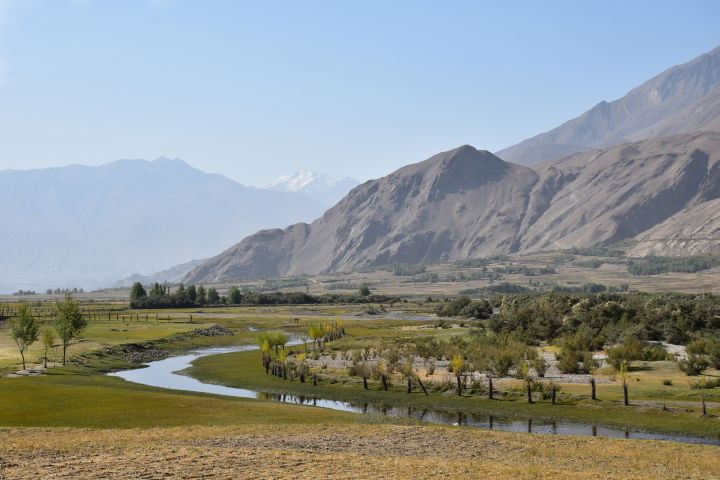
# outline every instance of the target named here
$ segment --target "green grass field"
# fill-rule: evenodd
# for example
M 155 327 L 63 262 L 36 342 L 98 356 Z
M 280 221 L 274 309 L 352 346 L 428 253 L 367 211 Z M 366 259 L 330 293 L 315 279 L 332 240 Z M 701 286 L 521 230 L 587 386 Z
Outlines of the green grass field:
M 239 399 L 209 395 L 172 391 L 133 384 L 118 378 L 101 375 L 60 374 L 35 377 L 0 379 L 0 426 L 46 427 L 51 426 L 109 428 L 160 427 L 198 425 L 212 425 L 326 423 L 344 423 L 356 421 L 356 416 L 340 412 L 245 399 Z
M 363 312 L 364 306 L 336 306 L 229 307 L 199 312 L 195 310 L 159 311 L 159 317 L 172 319 L 158 322 L 91 322 L 82 341 L 70 347 L 70 355 L 85 354 L 84 365 L 51 368 L 49 374 L 37 377 L 0 379 L 0 425 L 15 426 L 153 426 L 237 423 L 262 420 L 276 423 L 332 420 L 357 421 L 357 416 L 277 404 L 168 391 L 135 385 L 102 375 L 106 371 L 131 366 L 120 359 L 105 355 L 86 355 L 107 345 L 148 342 L 165 350 L 179 352 L 199 346 L 255 343 L 256 329 L 280 329 L 301 335 L 307 323 L 319 319 L 351 318 Z M 619 383 L 598 385 L 599 402 L 590 402 L 588 385 L 565 384 L 557 406 L 541 400 L 529 406 L 518 393 L 491 401 L 479 396 L 458 397 L 451 392 L 436 392 L 427 397 L 420 393 L 406 394 L 400 381 L 390 392 L 383 392 L 376 382 L 371 382 L 371 390 L 364 391 L 358 378 L 340 378 L 336 383 L 321 382 L 317 387 L 283 380 L 263 373 L 257 351 L 201 358 L 187 373 L 204 381 L 277 393 L 291 393 L 350 401 L 363 401 L 396 406 L 424 407 L 451 411 L 574 421 L 664 432 L 676 432 L 707 436 L 718 435 L 717 417 L 701 418 L 699 414 L 699 391 L 689 389 L 690 378 L 681 373 L 673 362 L 655 362 L 651 365 L 638 365 L 630 375 L 631 407 L 623 407 L 620 402 L 622 393 Z M 359 348 L 394 338 L 411 338 L 418 335 L 442 338 L 469 332 L 467 328 L 419 328 L 428 322 L 384 318 L 345 320 L 348 335 L 332 344 L 332 348 Z M 156 339 L 207 327 L 215 322 L 230 327 L 236 335 L 227 337 L 196 338 L 191 341 L 152 341 Z M 19 357 L 5 327 L 0 332 L 0 348 L 6 371 L 17 367 Z M 693 403 L 665 411 L 659 407 L 662 400 Z M 403 311 L 426 312 L 428 306 L 413 303 L 400 305 Z M 34 346 L 29 355 L 30 360 L 38 360 L 38 347 Z M 708 401 L 718 400 L 716 389 L 706 394 Z M 661 385 L 666 377 L 674 383 L 670 387 Z M 711 403 L 710 414 L 720 414 L 716 406 Z M 511 389 L 512 381 L 500 388 Z

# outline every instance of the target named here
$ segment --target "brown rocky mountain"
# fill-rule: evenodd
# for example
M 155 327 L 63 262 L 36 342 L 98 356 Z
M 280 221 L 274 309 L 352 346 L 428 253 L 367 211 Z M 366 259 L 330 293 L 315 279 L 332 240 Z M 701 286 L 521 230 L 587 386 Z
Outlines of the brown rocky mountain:
M 672 67 L 634 89 L 620 99 L 610 102 L 603 101 L 588 111 L 554 129 L 497 152 L 498 156 L 507 161 L 528 165 L 561 158 L 574 153 L 643 139 L 676 134 L 720 130 L 720 46 L 684 64 Z
M 359 267 L 392 263 L 466 259 L 497 253 L 508 253 L 608 243 L 634 237 L 666 220 L 686 208 L 691 208 L 720 197 L 720 133 L 705 132 L 642 141 L 576 154 L 558 161 L 544 163 L 532 168 L 504 161 L 489 152 L 465 146 L 436 155 L 422 162 L 404 167 L 381 179 L 369 181 L 355 188 L 340 202 L 311 224 L 299 223 L 286 228 L 258 232 L 191 271 L 185 280 L 193 283 L 221 281 L 247 277 L 280 276 L 350 270 Z
M 689 255 L 710 252 L 720 252 L 720 198 L 719 198 L 684 209 L 663 222 L 637 236 L 637 244 L 627 252 L 631 256 L 640 256 L 655 255 L 666 256 Z
M 525 251 L 605 244 L 631 238 L 665 220 L 684 208 L 720 197 L 720 132 L 705 132 L 647 140 L 576 154 L 561 160 L 542 164 L 535 167 L 541 178 L 531 194 L 527 224 L 523 226 L 519 251 Z

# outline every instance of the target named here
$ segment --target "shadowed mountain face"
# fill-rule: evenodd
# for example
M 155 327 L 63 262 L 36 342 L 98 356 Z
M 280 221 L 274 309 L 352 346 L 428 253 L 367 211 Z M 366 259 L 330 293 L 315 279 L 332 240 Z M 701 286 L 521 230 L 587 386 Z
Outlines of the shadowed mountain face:
M 287 228 L 261 231 L 194 269 L 185 279 L 189 282 L 214 282 L 249 277 L 323 273 L 397 262 L 449 261 L 501 253 L 585 246 L 631 238 L 664 221 L 681 210 L 720 197 L 720 133 L 704 133 L 649 140 L 578 154 L 531 168 L 503 161 L 491 153 L 466 146 L 436 155 L 420 163 L 407 166 L 381 179 L 369 181 L 355 188 L 340 202 L 312 224 L 297 224 Z
M 634 89 L 622 98 L 609 103 L 604 101 L 583 114 L 554 129 L 497 152 L 498 156 L 508 161 L 528 165 L 561 158 L 574 153 L 648 138 L 701 131 L 720 131 L 720 46 L 713 50 L 689 62 L 669 69 Z
M 316 218 L 325 210 L 322 206 L 298 194 L 269 191 L 245 187 L 223 176 L 203 173 L 178 160 L 159 159 L 153 162 L 138 160 L 123 160 L 97 167 L 74 166 L 28 171 L 0 171 L 0 217 L 3 221 L 0 237 L 0 291 L 21 288 L 81 287 L 90 288 L 107 285 L 134 272 L 154 272 L 193 258 L 206 258 L 258 229 Z
M 627 254 L 639 257 L 650 255 L 668 256 L 691 255 L 709 252 L 720 253 L 720 198 L 694 205 L 677 213 L 665 221 L 646 231 L 636 237 L 637 243 Z

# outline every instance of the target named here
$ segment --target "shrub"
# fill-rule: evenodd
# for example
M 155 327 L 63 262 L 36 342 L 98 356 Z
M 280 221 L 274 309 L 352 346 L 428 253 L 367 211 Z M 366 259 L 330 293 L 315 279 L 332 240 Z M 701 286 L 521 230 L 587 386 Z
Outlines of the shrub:
M 681 360 L 678 364 L 679 368 L 689 376 L 695 376 L 701 374 L 709 366 L 709 362 L 703 356 L 689 353 L 686 359 Z
M 704 377 L 699 380 L 690 384 L 690 389 L 696 390 L 697 389 L 711 389 L 715 388 L 720 387 L 720 378 L 710 379 Z
M 653 361 L 674 360 L 668 353 L 665 347 L 661 344 L 652 344 L 647 346 L 642 349 L 641 359 L 647 361 Z
M 717 339 L 711 342 L 710 342 L 707 348 L 708 359 L 713 367 L 720 370 L 720 339 Z
M 622 344 L 606 349 L 607 359 L 609 364 L 619 371 L 623 362 L 628 362 L 635 360 L 643 359 L 643 347 L 642 342 L 633 337 L 627 336 Z
M 544 377 L 548 367 L 548 364 L 542 356 L 538 356 L 532 363 L 532 365 L 535 370 L 538 377 Z
M 557 366 L 562 372 L 567 373 L 579 373 L 581 370 L 580 362 L 582 358 L 580 352 L 573 350 L 570 350 L 561 352 Z

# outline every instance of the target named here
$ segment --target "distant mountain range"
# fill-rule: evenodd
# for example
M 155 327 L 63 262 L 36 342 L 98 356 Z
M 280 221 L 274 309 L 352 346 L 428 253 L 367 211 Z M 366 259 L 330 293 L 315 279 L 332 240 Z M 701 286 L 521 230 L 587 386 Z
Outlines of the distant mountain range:
M 0 217 L 3 223 L 0 234 L 0 293 L 16 289 L 68 287 L 94 288 L 108 285 L 135 272 L 157 272 L 194 258 L 206 258 L 259 229 L 317 218 L 326 207 L 300 194 L 246 187 L 223 176 L 204 173 L 179 160 L 159 159 L 152 162 L 141 160 L 121 160 L 97 167 L 77 166 L 20 171 L 10 170 L 0 171 Z
M 353 188 L 360 183 L 351 177 L 346 177 L 340 180 L 334 179 L 328 175 L 305 171 L 299 171 L 293 174 L 281 176 L 270 183 L 267 188 L 272 190 L 292 192 L 302 194 L 328 207 L 333 205 L 341 199 Z
M 672 67 L 632 90 L 622 98 L 611 102 L 601 102 L 583 114 L 566 122 L 558 127 L 497 152 L 498 156 L 509 162 L 530 165 L 549 160 L 555 160 L 574 153 L 649 138 L 701 131 L 720 131 L 720 46 L 684 64 Z
M 260 231 L 193 269 L 184 280 L 193 283 L 226 281 L 242 278 L 347 271 L 362 267 L 398 262 L 451 261 L 488 255 L 609 244 L 627 239 L 638 243 L 629 253 L 643 255 L 650 253 L 681 255 L 717 250 L 720 246 L 717 201 L 720 196 L 720 47 L 692 61 L 670 69 L 631 91 L 620 100 L 602 104 L 553 130 L 494 154 L 465 145 L 355 187 L 347 196 L 313 223 L 298 223 L 286 228 Z
M 111 287 L 116 288 L 129 287 L 138 282 L 144 285 L 149 285 L 154 283 L 169 284 L 173 284 L 181 282 L 188 273 L 198 266 L 205 262 L 208 259 L 199 259 L 180 264 L 159 272 L 146 275 L 135 273 L 127 277 L 112 284 Z

